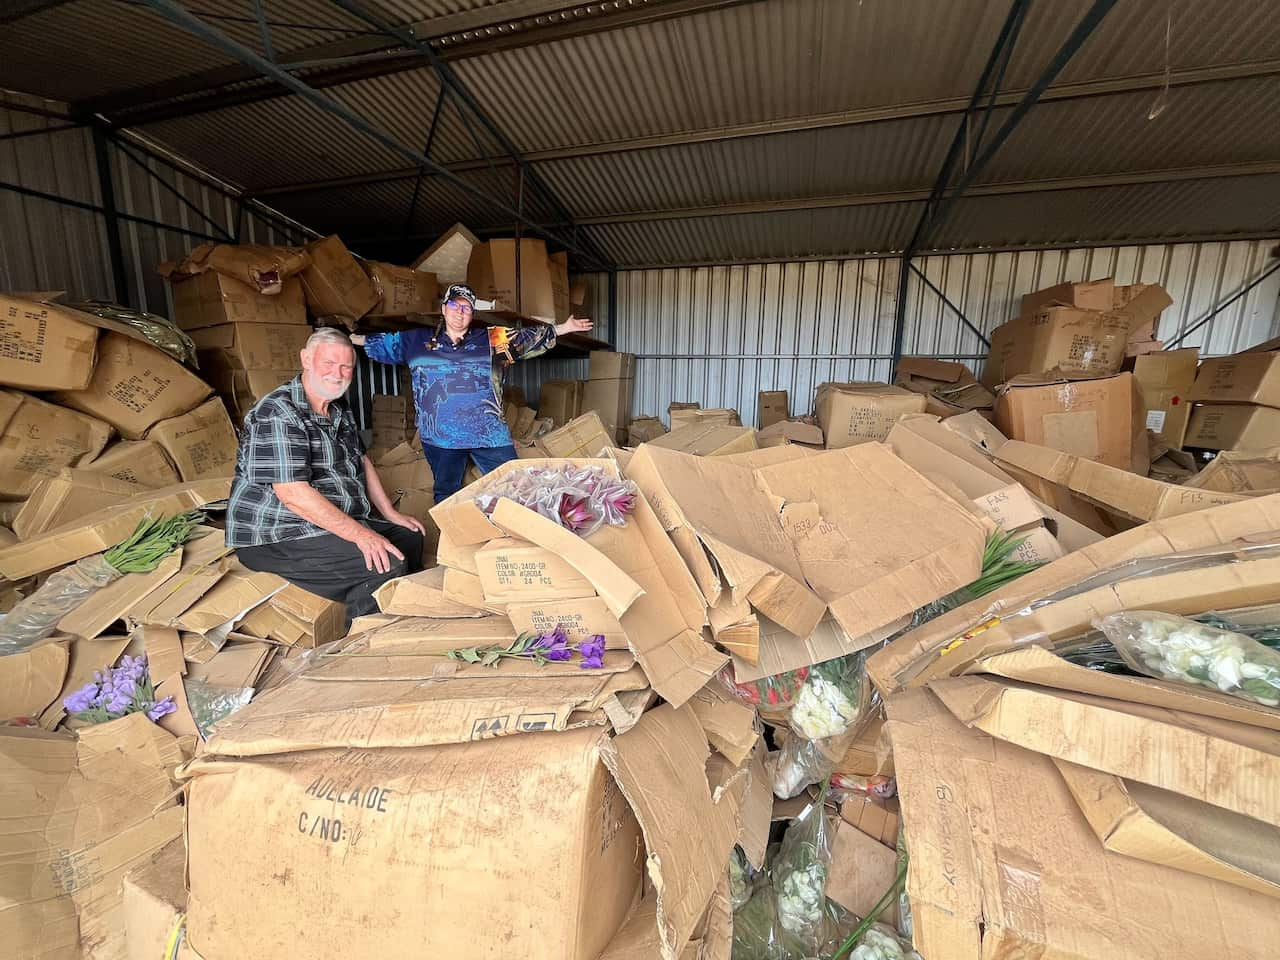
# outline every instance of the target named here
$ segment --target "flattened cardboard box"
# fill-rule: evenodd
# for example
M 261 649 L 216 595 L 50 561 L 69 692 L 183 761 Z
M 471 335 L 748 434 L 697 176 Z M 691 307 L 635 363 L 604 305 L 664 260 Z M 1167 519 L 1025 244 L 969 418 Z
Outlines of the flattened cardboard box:
M 211 394 L 211 388 L 176 360 L 160 350 L 114 332 L 107 332 L 98 342 L 98 360 L 90 386 L 82 391 L 63 391 L 55 394 L 57 402 L 108 422 L 128 439 L 140 439 L 155 422 L 188 412 Z
M 339 318 L 348 321 L 359 319 L 375 307 L 379 300 L 377 291 L 358 263 L 335 234 L 307 244 L 306 249 L 312 260 L 301 276 L 308 307 L 315 316 Z
M 180 479 L 176 469 L 158 443 L 146 440 L 140 441 L 119 441 L 110 445 L 97 457 L 80 468 L 87 472 L 103 474 L 138 487 L 153 489 L 178 483 Z
M 80 321 L 75 312 L 45 303 L 37 303 L 0 295 L 0 385 L 33 390 L 84 389 L 91 380 L 96 356 L 97 328 Z
M 1280 408 L 1259 405 L 1228 403 L 1202 403 L 1195 406 L 1190 419 L 1184 444 L 1189 447 L 1216 450 L 1262 450 L 1280 445 Z
M 234 474 L 238 444 L 235 432 L 224 406 L 218 398 L 213 398 L 185 415 L 160 421 L 148 431 L 147 437 L 160 445 L 175 465 L 182 479 L 191 481 L 216 477 L 229 477 Z
M 111 435 L 111 427 L 102 421 L 22 393 L 0 390 L 0 423 L 4 424 L 0 439 L 0 497 L 11 499 L 26 499 L 41 480 L 55 476 L 62 468 L 77 466 L 90 461 L 102 451 Z
M 308 325 L 302 282 L 296 277 L 285 279 L 278 294 L 264 295 L 248 284 L 212 271 L 172 283 L 174 320 L 180 329 L 190 331 L 229 323 L 242 324 L 247 323 Z
M 533 544 L 509 538 L 490 541 L 475 553 L 475 563 L 486 601 L 490 604 L 504 605 L 513 601 L 563 600 L 596 596 L 594 586 L 567 562 L 555 554 Z
M 58 476 L 42 481 L 19 511 L 13 522 L 12 529 L 20 540 L 26 540 L 101 509 L 119 504 L 130 499 L 140 491 L 137 487 L 102 474 L 96 474 L 82 470 L 69 468 L 61 471 Z
M 1152 960 L 1221 952 L 1261 960 L 1280 935 L 1280 914 L 1271 898 L 1169 867 L 1156 865 L 1105 850 L 1096 838 L 1050 759 L 965 727 L 929 692 L 919 689 L 886 700 L 904 822 L 910 825 L 913 869 L 908 872 L 907 891 L 912 907 L 915 948 L 931 960 L 954 960 L 1026 954 L 1049 960 L 1112 960 L 1119 956 Z M 1107 894 L 1092 898 L 1087 913 L 1080 910 L 1081 885 Z M 1158 922 L 1134 925 L 1135 916 L 1158 918 Z
M 924 397 L 901 388 L 877 383 L 824 383 L 818 387 L 815 405 L 817 418 L 828 449 L 837 449 L 884 439 L 895 422 L 904 415 L 924 412 L 926 405 Z

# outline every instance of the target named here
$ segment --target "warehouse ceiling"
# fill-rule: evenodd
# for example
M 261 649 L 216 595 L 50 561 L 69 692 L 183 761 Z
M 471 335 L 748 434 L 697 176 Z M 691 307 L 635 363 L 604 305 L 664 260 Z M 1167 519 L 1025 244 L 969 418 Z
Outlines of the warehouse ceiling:
M 186 0 L 15 0 L 0 9 L 0 86 L 66 103 L 71 117 L 96 119 L 170 149 L 317 231 L 339 233 L 359 252 L 406 260 L 457 220 L 482 233 L 511 232 L 522 216 L 572 252 L 577 268 L 830 257 L 907 249 L 1011 7 L 1004 0 L 596 0 Z M 1280 235 L 1280 23 L 1273 0 L 1118 0 L 918 246 L 925 251 Z M 1086 0 L 1032 0 L 1020 25 L 986 127 L 975 115 L 966 127 L 974 143 L 1001 127 L 1094 4 Z M 199 19 L 199 37 L 175 22 L 184 11 Z M 952 183 L 978 152 L 963 151 Z

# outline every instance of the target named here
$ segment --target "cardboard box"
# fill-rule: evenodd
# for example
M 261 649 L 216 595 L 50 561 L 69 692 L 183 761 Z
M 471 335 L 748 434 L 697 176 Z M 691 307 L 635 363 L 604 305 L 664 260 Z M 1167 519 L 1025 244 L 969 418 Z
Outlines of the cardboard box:
M 13 533 L 21 540 L 26 540 L 101 509 L 119 504 L 129 499 L 139 492 L 138 486 L 103 475 L 76 469 L 64 468 L 58 475 L 41 481 L 19 511 L 12 524 Z
M 14 818 L 0 840 L 0 860 L 6 864 L 4 925 L 6 957 L 126 957 L 120 887 L 123 875 L 182 834 L 183 817 L 168 773 L 184 759 L 176 739 L 138 712 L 114 721 L 83 727 L 76 736 L 18 727 L 0 728 L 0 782 L 22 816 Z
M 1020 316 L 1030 316 L 1044 308 L 1056 305 L 1064 305 L 1086 310 L 1107 312 L 1122 304 L 1116 304 L 1116 288 L 1112 277 L 1093 281 L 1062 283 L 1022 296 Z M 1120 288 L 1126 291 L 1130 288 Z
M 596 379 L 587 381 L 582 396 L 582 410 L 587 411 L 595 411 L 599 416 L 607 432 L 616 444 L 622 430 L 631 419 L 632 401 L 635 382 L 631 379 Z
M 365 272 L 336 235 L 332 235 L 307 244 L 306 249 L 311 259 L 301 278 L 308 308 L 318 318 L 333 317 L 351 323 L 368 313 L 380 302 L 379 294 Z
M 77 313 L 51 304 L 37 303 L 0 295 L 0 385 L 33 390 L 82 389 L 88 386 L 92 376 L 96 355 L 98 329 L 77 319 Z
M 459 223 L 451 227 L 412 263 L 413 270 L 435 273 L 439 286 L 442 290 L 452 283 L 467 283 L 467 271 L 473 248 L 481 244 L 479 238 L 463 225 Z
M 1233 493 L 1269 493 L 1280 491 L 1280 449 L 1255 452 L 1222 451 L 1197 474 L 1185 482 L 1186 486 L 1199 489 Z
M 238 445 L 235 432 L 224 406 L 218 398 L 212 398 L 189 413 L 161 421 L 148 431 L 147 437 L 161 446 L 177 468 L 182 480 L 192 480 L 234 475 Z
M 800 420 L 782 420 L 758 431 L 756 437 L 759 447 L 764 448 L 792 444 L 818 449 L 824 448 L 824 436 L 821 428 L 813 424 Z
M 1133 374 L 1122 374 L 1101 380 L 1046 382 L 1031 378 L 1011 380 L 1000 393 L 996 409 L 996 427 L 1009 438 L 1048 447 L 1145 476 L 1149 465 L 1149 450 L 1142 397 Z
M 785 420 L 790 416 L 789 407 L 789 398 L 786 390 L 778 391 L 759 391 L 758 396 L 758 428 L 763 429 Z
M 751 427 L 705 424 L 695 424 L 676 429 L 649 442 L 650 446 L 676 451 L 696 456 L 720 456 L 744 452 L 756 449 L 756 433 Z
M 183 841 L 177 840 L 165 846 L 146 862 L 135 867 L 124 876 L 121 889 L 122 909 L 128 960 L 164 957 L 173 932 L 183 920 L 187 899 L 185 884 L 186 853 Z
M 58 403 L 98 418 L 114 427 L 127 439 L 139 439 L 158 421 L 189 412 L 212 393 L 211 388 L 197 376 L 163 351 L 115 332 L 107 332 L 98 342 L 98 361 L 90 385 L 84 390 L 59 392 L 53 395 Z
M 562 322 L 570 316 L 573 307 L 568 269 L 568 256 L 567 252 L 562 251 L 548 256 L 548 270 L 550 275 L 556 322 Z
M 961 363 L 925 357 L 908 357 L 900 359 L 895 376 L 895 385 L 927 397 L 925 412 L 944 418 L 960 415 L 968 411 L 990 409 L 995 403 L 995 396 L 979 383 L 967 366 Z
M 657 417 L 639 417 L 631 420 L 627 429 L 627 444 L 633 447 L 661 436 L 669 431 Z
M 443 567 L 433 567 L 419 573 L 389 581 L 381 586 L 374 595 L 383 613 L 409 617 L 427 617 L 443 619 L 487 616 L 486 612 L 482 609 L 452 602 L 444 596 L 444 581 L 445 571 Z
M 102 421 L 22 393 L 0 390 L 0 422 L 3 426 L 0 435 L 0 496 L 9 499 L 26 499 L 41 480 L 57 475 L 62 468 L 89 462 L 103 450 L 111 434 L 111 427 Z
M 1135 358 L 1133 374 L 1141 389 L 1145 412 L 1145 426 L 1159 442 L 1172 449 L 1181 449 L 1191 412 L 1190 391 L 1195 380 L 1199 355 L 1198 347 L 1152 353 Z
M 635 355 L 607 350 L 592 350 L 589 354 L 588 380 L 626 380 L 635 378 Z
M 1208 358 L 1201 365 L 1190 395 L 1190 400 L 1217 404 L 1228 403 L 1244 403 L 1280 407 L 1280 352 L 1252 352 L 1233 356 Z
M 244 324 L 248 323 L 307 325 L 306 305 L 301 281 L 295 277 L 283 280 L 279 294 L 265 295 L 248 284 L 213 271 L 172 282 L 173 319 L 180 329 L 187 331 L 231 323 Z
M 486 602 L 490 605 L 501 606 L 511 602 L 595 597 L 596 591 L 592 584 L 565 560 L 536 545 L 510 538 L 501 538 L 483 545 L 475 554 L 475 564 Z
M 868 442 L 884 440 L 894 423 L 904 415 L 924 412 L 926 405 L 924 397 L 901 388 L 877 383 L 824 383 L 818 387 L 815 405 L 816 414 L 828 449 L 839 449 Z
M 233 369 L 254 370 L 300 370 L 300 353 L 312 331 L 309 327 L 289 324 L 235 323 L 205 327 L 191 331 L 189 335 L 199 351 L 219 350 Z
M 535 445 L 545 456 L 555 458 L 575 458 L 600 456 L 601 451 L 613 448 L 614 444 L 599 415 L 592 410 L 559 428 L 537 438 Z
M 1262 450 L 1280 445 L 1280 409 L 1268 406 L 1231 403 L 1224 404 L 1204 403 L 1194 407 L 1188 426 L 1184 444 L 1189 447 L 1216 450 Z
M 556 427 L 561 427 L 579 416 L 582 411 L 582 398 L 585 385 L 583 381 L 571 380 L 551 380 L 543 382 L 540 389 L 538 412 L 541 417 L 552 419 Z
M 991 390 L 1014 377 L 1025 374 L 1047 379 L 1075 379 L 1111 376 L 1119 371 L 1124 359 L 1130 321 L 1127 314 L 1080 310 L 1070 307 L 1049 307 L 1034 314 L 1010 321 L 992 331 L 990 353 L 980 381 Z
M 546 247 L 543 240 L 526 238 L 519 241 L 519 279 L 517 283 L 516 241 L 512 239 L 495 239 L 473 246 L 467 270 L 467 281 L 481 301 L 490 301 L 494 312 L 556 323 L 567 318 L 556 315 L 557 304 Z
M 412 314 L 438 314 L 441 306 L 440 293 L 435 274 L 427 270 L 398 266 L 376 261 L 362 261 L 361 265 L 372 284 L 379 300 L 366 316 L 385 316 L 402 317 Z
M 159 444 L 149 440 L 137 441 L 119 441 L 110 445 L 97 457 L 79 468 L 90 473 L 100 473 L 136 486 L 152 489 L 178 483 L 180 479 L 176 469 Z
M 668 409 L 670 427 L 673 431 L 685 426 L 698 425 L 707 426 L 714 425 L 741 426 L 741 420 L 737 410 L 730 408 L 714 408 L 702 409 L 696 404 L 671 403 Z
M 224 244 L 206 243 L 198 246 L 180 260 L 161 263 L 156 270 L 163 276 L 173 281 L 211 271 L 251 287 L 254 291 L 264 295 L 277 295 L 281 293 L 285 281 L 305 269 L 310 259 L 306 251 L 296 247 L 249 244 Z
M 904 822 L 909 825 L 912 862 L 907 881 L 916 949 L 932 960 L 955 960 L 1026 953 L 1052 959 L 1105 960 L 1116 957 L 1175 957 L 1219 951 L 1250 953 L 1257 943 L 1274 942 L 1280 931 L 1280 915 L 1269 897 L 1179 870 L 1106 851 L 1089 826 L 1051 759 L 965 727 L 929 692 L 920 689 L 886 701 Z M 1080 911 L 1080 883 L 1107 894 L 1094 898 L 1087 914 Z M 1157 917 L 1159 922 L 1139 928 L 1131 923 L 1133 916 Z
M 11 720 L 21 718 L 37 718 L 58 699 L 68 672 L 69 659 L 68 644 L 64 642 L 40 643 L 17 653 L 11 653 L 0 659 L 0 714 Z

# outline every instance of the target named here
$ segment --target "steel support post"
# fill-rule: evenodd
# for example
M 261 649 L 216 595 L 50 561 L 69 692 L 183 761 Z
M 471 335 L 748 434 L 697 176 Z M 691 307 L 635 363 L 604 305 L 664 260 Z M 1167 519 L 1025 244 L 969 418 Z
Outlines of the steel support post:
M 122 305 L 129 305 L 128 296 L 127 275 L 116 207 L 107 135 L 101 128 L 95 126 L 92 133 L 100 193 L 102 201 L 101 212 L 104 220 L 113 285 L 114 301 Z

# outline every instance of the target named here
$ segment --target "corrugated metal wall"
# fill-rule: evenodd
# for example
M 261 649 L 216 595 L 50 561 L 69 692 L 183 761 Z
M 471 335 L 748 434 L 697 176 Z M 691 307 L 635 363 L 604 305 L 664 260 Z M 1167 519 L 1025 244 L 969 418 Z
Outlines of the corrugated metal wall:
M 755 423 L 758 390 L 786 389 L 795 415 L 809 412 L 815 387 L 825 380 L 885 380 L 890 373 L 898 260 L 868 259 L 634 271 L 619 274 L 617 348 L 638 354 L 635 413 L 663 415 L 672 400 L 697 401 L 706 406 L 736 406 L 746 423 Z M 1171 340 L 1266 269 L 1274 240 L 935 256 L 917 262 L 920 268 L 974 324 L 986 333 L 1015 315 L 1021 295 L 1062 281 L 1114 276 L 1119 283 L 1161 283 L 1175 300 L 1162 317 L 1160 338 Z M 986 350 L 933 291 L 911 278 L 904 353 L 959 359 L 979 367 Z M 1280 333 L 1280 276 L 1277 272 L 1184 342 L 1209 354 L 1229 353 Z

